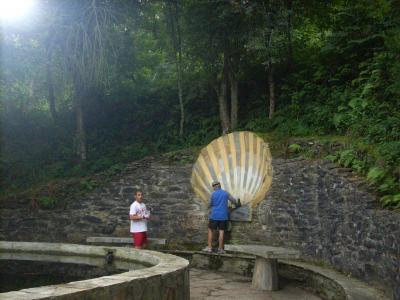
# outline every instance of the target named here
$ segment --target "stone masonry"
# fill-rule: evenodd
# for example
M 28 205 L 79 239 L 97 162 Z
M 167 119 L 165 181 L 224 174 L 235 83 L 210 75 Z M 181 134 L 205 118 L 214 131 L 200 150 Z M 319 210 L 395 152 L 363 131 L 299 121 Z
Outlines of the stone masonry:
M 300 250 L 302 258 L 323 264 L 331 265 L 342 272 L 350 274 L 379 286 L 393 299 L 400 299 L 400 213 L 379 208 L 377 201 L 362 181 L 346 170 L 324 161 L 293 160 L 275 159 L 273 162 L 274 174 L 272 186 L 265 198 L 253 211 L 253 221 L 249 223 L 235 223 L 228 238 L 230 243 L 256 243 L 293 248 Z M 109 183 L 99 188 L 83 199 L 69 201 L 65 208 L 50 210 L 32 210 L 22 201 L 2 206 L 0 213 L 1 220 L 0 240 L 66 242 L 83 243 L 88 236 L 129 236 L 129 225 L 128 214 L 134 191 L 139 188 L 143 191 L 145 203 L 152 211 L 152 218 L 149 224 L 149 236 L 167 239 L 169 247 L 177 249 L 198 249 L 205 245 L 207 226 L 207 207 L 193 192 L 190 183 L 192 165 L 172 163 L 166 159 L 150 157 L 137 162 L 130 163 L 122 173 L 110 179 Z

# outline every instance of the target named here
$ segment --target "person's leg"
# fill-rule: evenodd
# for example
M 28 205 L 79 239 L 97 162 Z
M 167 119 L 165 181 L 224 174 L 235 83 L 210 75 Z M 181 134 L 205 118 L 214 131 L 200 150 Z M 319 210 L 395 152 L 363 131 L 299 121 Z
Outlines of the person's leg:
M 215 221 L 211 220 L 209 220 L 208 229 L 207 245 L 208 246 L 204 248 L 203 251 L 208 252 L 212 252 L 212 244 L 213 234 L 213 230 L 215 226 Z
M 143 232 L 142 247 L 142 248 L 146 248 L 147 246 L 147 241 L 148 243 L 147 236 L 147 232 Z
M 218 225 L 219 235 L 218 244 L 219 242 L 218 252 L 219 254 L 223 254 L 225 253 L 224 248 L 224 242 L 225 234 L 225 230 L 227 230 L 227 220 L 222 220 L 224 221 L 219 221 Z
M 143 232 L 135 232 L 134 235 L 134 244 L 136 249 L 141 249 L 143 245 L 144 237 L 144 236 Z
M 133 247 L 135 247 L 135 237 L 134 239 L 135 234 L 132 232 L 131 231 L 132 241 Z
M 222 250 L 224 249 L 224 230 L 219 230 L 219 249 Z
M 211 228 L 208 228 L 208 248 L 211 249 L 212 249 L 212 242 L 213 236 L 213 232 Z

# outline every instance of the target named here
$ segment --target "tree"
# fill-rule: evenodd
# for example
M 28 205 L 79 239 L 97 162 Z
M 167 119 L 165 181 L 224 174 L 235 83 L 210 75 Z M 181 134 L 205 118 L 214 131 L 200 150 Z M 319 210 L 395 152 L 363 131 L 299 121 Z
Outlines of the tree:
M 274 73 L 273 50 L 274 26 L 272 11 L 271 2 L 269 2 L 268 5 L 264 3 L 265 22 L 265 26 L 266 30 L 264 32 L 264 36 L 265 46 L 267 50 L 266 64 L 266 68 L 268 75 L 267 79 L 268 83 L 269 99 L 269 111 L 268 118 L 272 120 L 275 110 L 275 105 L 276 101 L 275 94 L 275 84 Z
M 49 109 L 54 122 L 58 121 L 57 120 L 56 104 L 56 99 L 54 89 L 54 84 L 52 67 L 53 53 L 53 47 L 54 43 L 51 41 L 52 33 L 50 33 L 48 38 L 46 42 L 46 54 L 47 58 L 46 67 L 46 78 L 48 90 L 48 97 Z
M 180 118 L 179 135 L 182 140 L 183 137 L 185 116 L 183 94 L 183 73 L 182 50 L 182 41 L 181 18 L 181 5 L 180 0 L 167 0 L 166 6 L 168 19 L 169 31 L 172 42 L 177 76 L 177 83 L 178 93 L 180 112 Z
M 281 53 L 287 52 L 287 60 L 291 61 L 292 52 L 291 25 L 291 15 L 292 5 L 291 1 L 275 0 L 264 0 L 248 4 L 247 8 L 248 16 L 255 19 L 254 23 L 255 27 L 249 43 L 249 47 L 250 51 L 254 51 L 261 56 L 267 75 L 266 89 L 268 108 L 266 109 L 269 120 L 273 118 L 277 101 L 276 94 L 276 79 L 275 81 L 276 65 L 285 59 Z M 284 49 L 288 49 L 286 52 Z
M 252 29 L 246 19 L 246 15 L 247 3 L 239 1 L 232 1 L 227 5 L 225 6 L 220 16 L 225 21 L 223 21 L 226 25 L 224 42 L 225 46 L 224 56 L 226 56 L 226 72 L 230 90 L 230 128 L 232 131 L 236 129 L 238 121 L 239 99 L 239 87 L 240 73 L 244 63 L 242 61 L 245 54 L 248 41 L 248 31 Z
M 187 6 L 186 22 L 188 29 L 188 37 L 191 54 L 202 61 L 205 67 L 205 71 L 209 78 L 210 84 L 217 95 L 222 132 L 225 133 L 236 128 L 237 124 L 239 99 L 239 84 L 241 65 L 241 61 L 244 54 L 247 41 L 248 31 L 247 23 L 245 21 L 245 8 L 246 4 L 239 1 L 214 1 L 208 2 L 188 1 Z
M 65 1 L 54 4 L 59 6 L 54 10 L 56 14 L 49 25 L 54 28 L 55 35 L 59 35 L 56 40 L 61 41 L 60 50 L 63 60 L 65 66 L 72 79 L 74 90 L 73 100 L 76 122 L 75 147 L 76 153 L 80 160 L 86 160 L 87 156 L 87 147 L 85 125 L 85 112 L 84 107 L 85 99 L 89 97 L 92 91 L 103 86 L 107 77 L 107 68 L 109 55 L 112 50 L 111 45 L 106 37 L 112 31 L 114 19 L 112 9 L 108 0 L 91 0 L 89 1 Z

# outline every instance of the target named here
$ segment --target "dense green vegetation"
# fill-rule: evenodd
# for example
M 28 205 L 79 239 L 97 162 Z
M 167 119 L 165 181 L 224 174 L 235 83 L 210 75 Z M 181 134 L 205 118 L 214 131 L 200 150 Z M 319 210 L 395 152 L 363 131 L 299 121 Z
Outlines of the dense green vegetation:
M 46 207 L 53 207 L 57 199 L 68 197 L 71 190 L 89 191 L 108 177 L 119 172 L 125 163 L 151 154 L 171 152 L 203 145 L 224 132 L 235 130 L 252 130 L 271 140 L 279 155 L 298 154 L 329 159 L 366 177 L 385 207 L 400 208 L 400 4 L 398 0 L 333 1 L 326 3 L 319 1 L 269 0 L 251 1 L 228 0 L 110 1 L 101 0 L 77 1 L 40 1 L 34 16 L 18 24 L 2 24 L 0 61 L 1 161 L 2 175 L 0 185 L 4 196 L 27 189 Z M 294 137 L 319 141 L 330 150 L 312 154 L 300 144 L 290 142 Z M 340 147 L 328 147 L 332 143 L 339 143 Z

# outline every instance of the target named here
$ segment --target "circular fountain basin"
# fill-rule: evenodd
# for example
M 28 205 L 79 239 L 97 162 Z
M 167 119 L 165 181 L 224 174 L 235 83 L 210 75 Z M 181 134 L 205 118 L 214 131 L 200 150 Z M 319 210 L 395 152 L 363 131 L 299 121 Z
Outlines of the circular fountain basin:
M 80 265 L 96 267 L 112 266 L 113 272 L 123 272 L 117 274 L 53 285 L 29 288 L 4 293 L 0 293 L 0 299 L 58 299 L 164 299 L 189 299 L 189 290 L 188 261 L 182 258 L 167 254 L 145 250 L 139 250 L 131 248 L 92 246 L 71 244 L 24 242 L 14 242 L 0 241 L 0 260 L 23 261 L 29 260 L 37 262 L 47 262 L 75 264 L 77 269 Z M 106 256 L 112 254 L 112 259 L 107 261 Z

